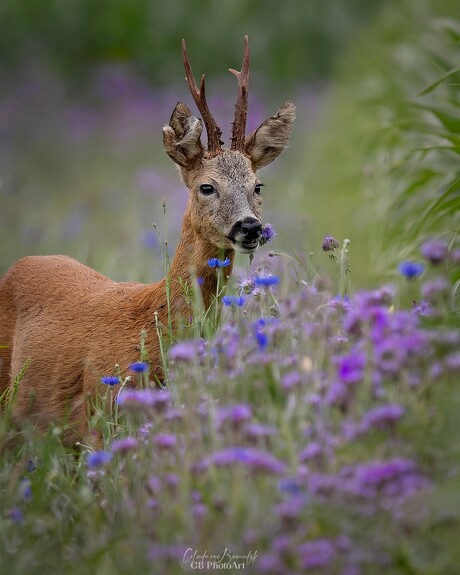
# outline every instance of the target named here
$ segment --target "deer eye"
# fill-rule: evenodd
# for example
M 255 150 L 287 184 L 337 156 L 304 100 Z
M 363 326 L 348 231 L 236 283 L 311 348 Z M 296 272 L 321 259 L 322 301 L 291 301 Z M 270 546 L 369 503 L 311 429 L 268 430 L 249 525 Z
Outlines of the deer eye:
M 262 191 L 261 187 L 262 189 L 263 184 L 259 183 L 255 185 L 254 192 L 257 195 L 261 195 Z
M 209 196 L 216 192 L 215 187 L 210 184 L 204 184 L 200 185 L 200 192 L 205 196 Z

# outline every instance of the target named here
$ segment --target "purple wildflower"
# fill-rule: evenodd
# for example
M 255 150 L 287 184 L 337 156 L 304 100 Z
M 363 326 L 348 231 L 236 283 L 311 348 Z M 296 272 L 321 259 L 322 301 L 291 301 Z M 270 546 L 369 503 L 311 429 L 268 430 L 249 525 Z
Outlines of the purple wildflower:
M 405 412 L 405 408 L 397 404 L 387 404 L 389 405 L 380 406 L 373 409 L 366 413 L 363 419 L 363 424 L 367 427 L 372 427 L 376 429 L 387 429 L 393 427 L 403 416 Z
M 196 341 L 184 341 L 176 344 L 171 347 L 169 351 L 169 356 L 171 360 L 176 361 L 182 361 L 186 362 L 193 361 L 197 356 L 197 346 Z
M 255 286 L 260 287 L 272 287 L 279 284 L 280 282 L 279 278 L 277 276 L 271 275 L 267 275 L 269 276 L 258 276 L 254 278 L 254 280 Z
M 254 277 L 250 276 L 246 276 L 248 277 L 242 277 L 239 281 L 239 286 L 243 291 L 245 293 L 249 295 L 250 294 L 254 292 L 255 288 L 255 282 Z
M 119 395 L 116 402 L 126 408 L 131 408 L 135 410 L 150 409 L 155 409 L 158 411 L 164 410 L 171 401 L 171 396 L 169 392 L 165 390 L 149 389 L 124 389 Z
M 301 378 L 300 374 L 296 371 L 292 371 L 284 375 L 282 379 L 282 387 L 285 389 L 290 389 L 297 386 L 301 383 Z
M 159 447 L 165 449 L 170 449 L 174 448 L 177 442 L 177 438 L 174 434 L 161 433 L 154 436 L 153 439 L 154 443 Z
M 263 438 L 272 436 L 276 434 L 276 428 L 271 426 L 259 423 L 250 423 L 245 426 L 243 431 L 247 438 L 252 439 Z
M 315 539 L 302 544 L 298 547 L 298 551 L 302 567 L 307 570 L 324 567 L 330 564 L 334 559 L 336 555 L 336 550 L 334 545 L 329 539 Z
M 322 251 L 326 252 L 333 251 L 338 248 L 340 247 L 340 243 L 337 239 L 332 236 L 327 235 L 323 240 L 321 247 Z
M 276 237 L 277 233 L 276 231 L 270 223 L 266 223 L 262 228 L 261 236 L 259 240 L 259 245 L 263 245 L 270 242 L 270 241 Z
M 231 447 L 215 453 L 210 457 L 210 462 L 218 466 L 225 466 L 237 464 L 242 464 L 256 471 L 268 471 L 276 474 L 281 473 L 285 470 L 285 464 L 270 454 L 254 448 L 238 447 Z
M 347 384 L 357 383 L 363 379 L 366 362 L 366 356 L 364 352 L 355 348 L 347 355 L 337 359 L 337 374 L 341 381 Z
M 207 262 L 209 267 L 214 268 L 221 268 L 229 266 L 231 262 L 229 258 L 224 259 L 226 260 L 221 260 L 217 258 L 209 258 Z
M 139 373 L 143 373 L 147 371 L 148 369 L 148 364 L 145 362 L 134 362 L 129 365 L 129 369 L 134 372 Z
M 242 296 L 227 296 L 229 295 L 222 297 L 222 301 L 225 306 L 228 306 L 239 307 L 243 306 L 245 302 L 245 298 Z
M 244 404 L 239 404 L 241 405 L 237 405 L 221 408 L 218 410 L 217 415 L 220 428 L 224 423 L 229 422 L 233 427 L 238 427 L 244 422 L 252 418 L 252 411 L 250 407 Z
M 104 384 L 109 386 L 112 387 L 119 384 L 120 382 L 120 378 L 115 376 L 105 376 L 101 378 L 101 382 Z
M 438 265 L 442 263 L 446 258 L 448 253 L 448 244 L 443 240 L 437 239 L 433 239 L 424 243 L 421 248 L 421 253 L 430 263 L 434 265 Z
M 416 262 L 410 261 L 403 261 L 398 267 L 399 272 L 408 279 L 412 279 L 417 277 L 421 275 L 425 268 L 424 264 Z
M 108 451 L 101 450 L 91 453 L 89 453 L 87 457 L 87 464 L 89 468 L 94 468 L 101 467 L 107 464 L 112 458 L 112 453 Z
M 442 277 L 438 277 L 426 282 L 422 287 L 422 296 L 429 302 L 433 303 L 440 299 L 448 298 L 449 292 L 449 285 L 447 281 Z
M 114 440 L 111 445 L 111 452 L 120 452 L 124 453 L 136 449 L 138 445 L 138 440 L 133 437 L 128 437 L 117 440 Z
M 24 515 L 22 510 L 18 507 L 11 507 L 6 513 L 7 518 L 11 520 L 14 523 L 18 524 L 22 523 L 24 519 Z

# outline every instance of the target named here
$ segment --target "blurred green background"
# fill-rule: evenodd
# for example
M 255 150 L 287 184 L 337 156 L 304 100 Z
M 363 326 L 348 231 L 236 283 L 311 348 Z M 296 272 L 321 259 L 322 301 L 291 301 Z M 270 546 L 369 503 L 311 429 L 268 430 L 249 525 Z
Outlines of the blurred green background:
M 176 243 L 187 193 L 161 146 L 161 130 L 177 100 L 183 99 L 193 108 L 185 83 L 179 42 L 185 37 L 196 77 L 206 72 L 210 106 L 228 139 L 236 90 L 235 80 L 226 70 L 241 66 L 243 34 L 249 34 L 251 50 L 251 79 L 248 130 L 254 128 L 288 99 L 297 103 L 298 117 L 290 148 L 264 172 L 265 220 L 274 224 L 279 234 L 275 247 L 306 258 L 312 251 L 314 264 L 332 272 L 332 265 L 320 251 L 321 238 L 327 234 L 351 240 L 352 283 L 359 288 L 392 276 L 397 261 L 414 255 L 421 240 L 432 232 L 454 240 L 458 231 L 459 183 L 459 89 L 460 9 L 457 0 L 403 0 L 392 2 L 362 0 L 307 2 L 300 0 L 159 2 L 146 0 L 41 0 L 2 0 L 0 10 L 0 274 L 22 255 L 41 253 L 68 253 L 116 279 L 154 280 L 161 278 L 161 248 L 152 223 L 163 227 L 162 198 L 166 198 L 170 246 Z M 447 78 L 427 94 L 416 95 L 451 72 Z

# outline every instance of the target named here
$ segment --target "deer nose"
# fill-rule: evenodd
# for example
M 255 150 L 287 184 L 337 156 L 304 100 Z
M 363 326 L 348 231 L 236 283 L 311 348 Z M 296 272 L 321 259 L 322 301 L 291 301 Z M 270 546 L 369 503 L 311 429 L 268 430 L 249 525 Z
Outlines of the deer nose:
M 247 239 L 257 239 L 261 236 L 262 227 L 260 221 L 253 217 L 249 217 L 242 220 L 239 224 L 240 230 L 244 233 Z

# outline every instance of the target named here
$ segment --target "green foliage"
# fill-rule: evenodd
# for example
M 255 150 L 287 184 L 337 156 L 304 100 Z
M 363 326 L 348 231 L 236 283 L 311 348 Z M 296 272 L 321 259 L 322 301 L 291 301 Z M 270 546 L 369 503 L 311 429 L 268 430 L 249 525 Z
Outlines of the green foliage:
M 207 0 L 162 2 L 155 0 L 73 0 L 44 0 L 38 3 L 27 0 L 4 0 L 0 7 L 0 24 L 2 31 L 0 38 L 1 65 L 16 68 L 24 61 L 42 59 L 71 80 L 78 82 L 85 76 L 94 64 L 110 62 L 130 62 L 156 82 L 175 81 L 182 73 L 182 65 L 177 57 L 181 38 L 185 37 L 189 43 L 194 62 L 196 55 L 201 69 L 212 75 L 224 73 L 223 63 L 239 62 L 241 54 L 241 41 L 244 34 L 250 34 L 254 70 L 263 70 L 263 74 L 278 82 L 294 79 L 304 81 L 316 77 L 323 77 L 330 72 L 335 57 L 350 38 L 356 28 L 371 17 L 382 1 L 350 0 L 345 4 L 339 0 L 329 0 L 320 3 L 297 0 L 281 3 L 276 0 L 225 0 L 219 3 Z
M 383 7 L 373 25 L 362 34 L 339 66 L 334 88 L 325 98 L 320 129 L 307 138 L 307 146 L 302 152 L 306 159 L 304 185 L 308 193 L 308 207 L 318 222 L 315 243 L 326 234 L 349 235 L 354 247 L 354 258 L 360 261 L 373 277 L 388 277 L 395 273 L 397 262 L 414 255 L 424 237 L 435 233 L 453 241 L 458 232 L 459 190 L 459 141 L 460 74 L 458 68 L 460 49 L 460 21 L 453 17 L 454 3 L 404 0 L 396 5 L 390 3 Z M 359 276 L 358 282 L 373 280 Z M 300 204 L 300 197 L 291 197 Z M 321 228 L 326 221 L 330 227 Z

